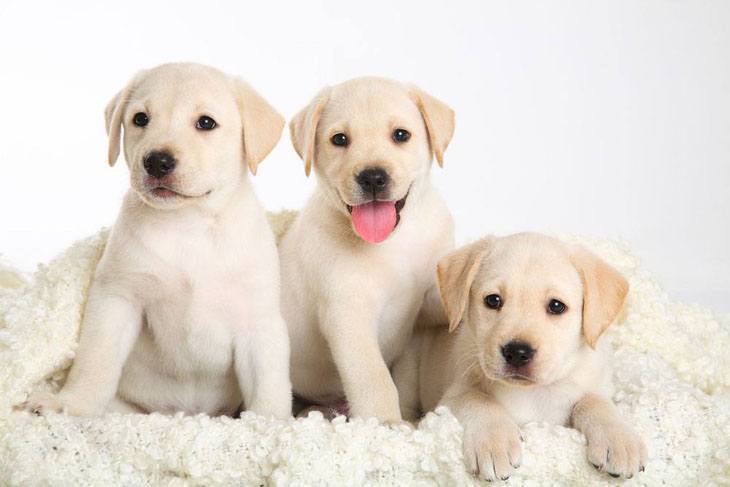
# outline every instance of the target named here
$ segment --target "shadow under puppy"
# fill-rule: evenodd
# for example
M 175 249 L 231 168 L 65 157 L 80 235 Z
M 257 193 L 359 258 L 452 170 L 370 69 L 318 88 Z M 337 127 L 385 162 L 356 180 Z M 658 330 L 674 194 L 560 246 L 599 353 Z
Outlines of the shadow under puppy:
M 279 267 L 274 237 L 247 176 L 247 166 L 251 173 L 278 142 L 285 120 L 247 84 L 210 67 L 194 64 L 167 64 L 139 73 L 109 104 L 106 110 L 110 166 L 117 160 L 123 128 L 125 157 L 130 171 L 131 185 L 91 283 L 77 353 L 63 389 L 56 395 L 38 393 L 31 396 L 25 406 L 34 411 L 65 411 L 73 415 L 98 415 L 105 411 L 227 414 L 234 415 L 242 403 L 249 410 L 282 418 L 290 416 L 289 346 L 286 326 L 279 312 Z
M 438 265 L 438 284 L 449 322 L 449 330 L 426 329 L 418 332 L 394 372 L 404 409 L 413 416 L 419 407 L 425 412 L 439 405 L 447 405 L 464 427 L 464 456 L 467 467 L 485 479 L 507 479 L 521 463 L 521 438 L 519 425 L 533 421 L 572 425 L 586 436 L 588 443 L 587 459 L 597 468 L 612 475 L 630 478 L 645 467 L 647 455 L 644 443 L 620 417 L 611 399 L 613 393 L 610 343 L 598 339 L 619 313 L 628 290 L 628 283 L 616 270 L 582 247 L 569 245 L 541 234 L 523 233 L 501 238 L 488 237 L 461 248 L 442 259 Z

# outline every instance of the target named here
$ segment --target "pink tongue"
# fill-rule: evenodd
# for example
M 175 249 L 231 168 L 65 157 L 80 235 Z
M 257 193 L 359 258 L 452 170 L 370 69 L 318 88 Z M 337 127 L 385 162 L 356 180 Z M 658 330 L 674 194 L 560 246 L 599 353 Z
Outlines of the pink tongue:
M 385 240 L 392 232 L 396 224 L 396 216 L 395 201 L 375 201 L 365 204 L 352 207 L 352 218 L 355 229 L 359 236 L 366 241 L 372 243 L 379 243 Z

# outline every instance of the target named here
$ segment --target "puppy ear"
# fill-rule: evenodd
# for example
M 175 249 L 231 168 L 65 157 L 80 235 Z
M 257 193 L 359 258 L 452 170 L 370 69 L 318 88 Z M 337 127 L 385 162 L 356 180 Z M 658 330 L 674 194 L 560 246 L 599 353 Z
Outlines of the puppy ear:
M 437 266 L 437 279 L 439 291 L 449 323 L 449 332 L 455 330 L 461 323 L 467 305 L 470 289 L 484 256 L 489 252 L 493 238 L 487 237 L 459 249 L 447 255 L 440 260 Z
M 584 248 L 578 247 L 571 257 L 573 264 L 578 271 L 582 281 L 583 291 L 582 330 L 586 341 L 593 349 L 602 334 L 616 318 L 622 307 L 629 288 L 628 282 L 618 271 Z
M 305 163 L 305 174 L 309 177 L 314 160 L 317 127 L 323 111 L 329 98 L 329 88 L 324 88 L 315 97 L 308 106 L 299 111 L 289 123 L 291 139 L 296 152 Z
M 129 96 L 129 88 L 127 87 L 115 95 L 108 103 L 105 109 L 105 126 L 108 137 L 108 164 L 113 167 L 119 155 L 120 150 L 122 123 L 122 119 Z
M 239 79 L 235 80 L 237 97 L 243 128 L 243 135 L 244 157 L 247 165 L 252 174 L 255 175 L 259 164 L 273 149 L 279 140 L 286 120 L 260 95 L 249 85 Z
M 412 99 L 416 104 L 421 114 L 427 129 L 431 148 L 434 153 L 440 167 L 443 167 L 443 155 L 452 138 L 455 126 L 455 115 L 453 110 L 443 102 L 423 91 L 417 87 L 413 86 L 410 91 Z

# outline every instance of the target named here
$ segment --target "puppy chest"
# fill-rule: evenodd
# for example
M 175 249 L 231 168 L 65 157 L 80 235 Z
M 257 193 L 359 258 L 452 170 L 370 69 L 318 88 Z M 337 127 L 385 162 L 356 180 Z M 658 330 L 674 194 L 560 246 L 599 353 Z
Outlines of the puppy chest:
M 193 285 L 187 285 L 174 294 L 152 302 L 145 307 L 145 325 L 151 339 L 161 358 L 168 361 L 176 367 L 193 370 L 199 368 L 224 372 L 231 367 L 234 331 L 246 321 L 247 308 L 240 297 L 223 286 L 200 287 Z
M 536 421 L 560 425 L 567 424 L 573 406 L 580 396 L 578 391 L 563 387 L 553 387 L 547 386 L 530 389 L 505 388 L 497 394 L 500 402 L 508 411 L 518 424 L 523 424 Z

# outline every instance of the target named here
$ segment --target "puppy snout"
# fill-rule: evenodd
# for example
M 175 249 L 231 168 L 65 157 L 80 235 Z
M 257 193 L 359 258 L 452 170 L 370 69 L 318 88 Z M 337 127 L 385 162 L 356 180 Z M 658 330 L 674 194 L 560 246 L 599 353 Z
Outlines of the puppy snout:
M 501 352 L 506 362 L 510 365 L 516 368 L 522 367 L 530 362 L 535 354 L 535 350 L 527 343 L 523 342 L 512 341 L 503 346 Z
M 376 168 L 369 168 L 362 171 L 355 177 L 356 181 L 365 193 L 369 193 L 376 194 L 385 190 L 390 182 L 390 178 L 388 174 L 384 169 L 375 167 Z
M 143 164 L 146 171 L 150 176 L 160 179 L 174 171 L 177 162 L 173 155 L 166 151 L 151 151 L 144 157 Z

